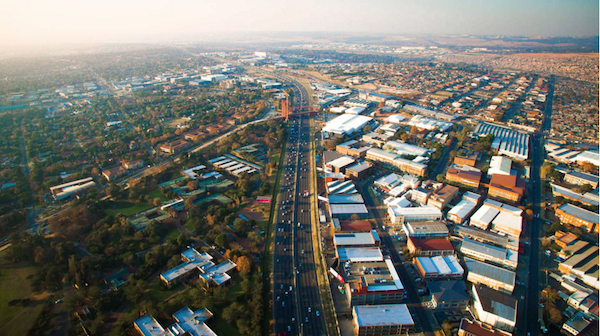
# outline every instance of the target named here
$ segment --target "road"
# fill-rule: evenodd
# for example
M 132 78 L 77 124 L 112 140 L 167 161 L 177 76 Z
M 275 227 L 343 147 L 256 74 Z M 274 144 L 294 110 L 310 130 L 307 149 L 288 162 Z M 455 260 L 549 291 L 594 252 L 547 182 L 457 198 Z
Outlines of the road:
M 311 158 L 310 129 L 310 119 L 305 116 L 292 118 L 284 160 L 284 171 L 277 200 L 273 261 L 273 314 L 275 335 L 327 335 L 327 329 L 319 286 L 317 280 L 317 269 L 313 247 L 313 212 L 318 209 L 311 209 L 310 197 L 306 196 L 305 191 L 312 195 L 310 163 Z M 308 93 L 304 87 L 291 78 L 276 76 L 281 80 L 291 84 L 295 92 L 294 98 L 296 107 L 293 111 L 297 113 L 305 110 L 299 106 L 308 106 Z
M 369 188 L 374 180 L 382 175 L 375 175 L 366 180 L 360 181 L 358 186 L 370 213 L 377 223 L 378 231 L 383 244 L 389 249 L 391 258 L 401 279 L 408 297 L 408 302 L 403 302 L 410 306 L 411 313 L 414 314 L 415 323 L 420 325 L 424 335 L 429 336 L 435 336 L 434 329 L 430 322 L 424 307 L 420 303 L 421 301 L 416 286 L 411 279 L 406 269 L 402 263 L 402 260 L 398 252 L 394 247 L 392 239 L 386 231 L 380 230 L 384 224 L 382 219 L 382 215 L 379 211 L 373 197 L 369 191 Z
M 531 175 L 530 184 L 531 200 L 533 207 L 534 219 L 530 222 L 529 235 L 530 240 L 529 253 L 529 274 L 527 295 L 525 301 L 526 330 L 519 334 L 525 335 L 527 331 L 534 335 L 540 332 L 538 320 L 538 297 L 543 285 L 539 282 L 546 278 L 541 275 L 540 264 L 541 254 L 540 243 L 542 220 L 536 217 L 540 216 L 541 208 L 540 204 L 544 201 L 542 193 L 542 183 L 540 173 L 540 168 L 544 161 L 545 154 L 544 145 L 544 132 L 549 131 L 551 126 L 552 105 L 554 90 L 554 78 L 553 78 L 547 98 L 547 105 L 544 114 L 544 119 L 542 123 L 541 132 L 536 132 L 531 139 L 531 145 L 530 156 L 532 162 L 531 167 Z

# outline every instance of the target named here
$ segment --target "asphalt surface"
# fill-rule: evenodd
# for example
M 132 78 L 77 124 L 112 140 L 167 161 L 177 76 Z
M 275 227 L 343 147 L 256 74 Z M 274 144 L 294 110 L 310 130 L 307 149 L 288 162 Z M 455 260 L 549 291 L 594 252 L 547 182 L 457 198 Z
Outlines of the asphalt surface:
M 289 140 L 285 149 L 284 168 L 278 198 L 273 257 L 273 314 L 275 335 L 327 335 L 327 330 L 317 278 L 312 237 L 312 224 L 313 219 L 311 205 L 309 196 L 315 191 L 311 189 L 310 168 L 310 119 L 304 116 L 299 118 L 292 118 L 289 131 Z M 303 86 L 289 78 L 277 77 L 291 84 L 295 92 L 295 106 L 307 106 L 308 94 Z M 293 112 L 303 112 L 298 107 Z
M 526 331 L 534 335 L 540 333 L 540 325 L 538 321 L 538 303 L 539 297 L 543 284 L 539 284 L 543 279 L 540 273 L 540 264 L 541 254 L 540 243 L 542 220 L 536 217 L 540 216 L 541 209 L 540 205 L 543 201 L 542 190 L 542 183 L 540 175 L 540 168 L 544 161 L 545 154 L 543 133 L 537 132 L 531 137 L 531 146 L 530 153 L 532 162 L 530 182 L 531 199 L 533 206 L 534 219 L 529 223 L 530 227 L 529 266 L 529 276 L 527 295 L 525 301 L 526 327 Z M 554 90 L 554 78 L 547 99 L 547 104 L 541 130 L 543 132 L 550 130 L 552 109 L 552 105 Z M 527 334 L 524 332 L 519 334 Z

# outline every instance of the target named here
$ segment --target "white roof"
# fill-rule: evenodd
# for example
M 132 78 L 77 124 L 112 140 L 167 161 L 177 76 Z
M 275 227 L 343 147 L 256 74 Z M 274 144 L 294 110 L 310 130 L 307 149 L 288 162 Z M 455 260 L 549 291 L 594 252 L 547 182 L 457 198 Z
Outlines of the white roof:
M 427 257 L 417 257 L 419 263 L 426 273 L 435 273 L 439 275 L 444 275 L 463 274 L 464 270 L 454 255 L 441 257 L 443 256 Z
M 600 166 L 600 154 L 596 151 L 585 151 L 573 158 L 573 161 L 582 162 L 589 162 L 595 165 L 596 166 Z
M 365 109 L 364 107 L 351 107 L 345 110 L 345 112 L 346 114 L 350 114 L 357 115 L 361 114 Z
M 516 216 L 511 213 L 502 211 L 498 215 L 492 222 L 494 229 L 502 232 L 507 233 L 511 230 L 515 230 L 522 231 L 522 216 Z
M 334 236 L 334 243 L 336 246 L 359 245 L 374 245 L 376 240 L 372 232 L 358 232 L 356 233 L 336 233 Z
M 512 160 L 506 157 L 500 156 L 493 156 L 491 159 L 489 169 L 487 174 L 490 176 L 494 174 L 506 175 L 510 175 L 512 166 Z
M 336 159 L 325 164 L 338 168 L 341 167 L 345 167 L 355 162 L 355 160 L 351 157 L 347 156 L 343 156 L 341 157 Z
M 467 200 L 462 200 L 448 212 L 448 215 L 454 215 L 462 219 L 464 219 L 474 210 L 477 205 L 477 204 Z
M 409 155 L 422 156 L 427 154 L 431 151 L 425 148 L 403 142 L 397 141 L 388 141 L 384 146 L 385 149 L 389 149 L 394 152 L 400 155 Z
M 419 207 L 408 207 L 406 208 L 394 207 L 394 211 L 396 215 L 411 216 L 423 215 L 442 216 L 441 210 L 432 206 L 427 205 Z
M 389 305 L 358 305 L 353 307 L 353 314 L 356 318 L 359 327 L 396 325 L 414 325 L 414 322 L 408 309 L 406 304 L 391 304 Z
M 328 132 L 338 134 L 348 134 L 353 133 L 357 131 L 374 119 L 369 117 L 358 115 L 344 114 L 328 122 L 322 130 L 324 132 Z
M 368 210 L 364 204 L 330 204 L 330 207 L 332 216 L 343 214 L 368 214 Z
M 337 253 L 340 260 L 344 262 L 349 261 L 353 263 L 360 262 L 381 262 L 384 260 L 383 255 L 380 248 L 376 247 L 372 248 L 366 247 L 341 247 L 337 249 Z
M 471 223 L 482 225 L 487 227 L 500 212 L 500 211 L 485 204 L 479 208 L 471 217 Z
M 399 123 L 404 122 L 407 118 L 401 115 L 397 115 L 392 115 L 388 117 L 387 121 L 391 123 Z
M 392 173 L 388 175 L 381 178 L 380 178 L 374 182 L 374 184 L 383 186 L 391 189 L 392 188 L 400 183 L 401 177 L 396 174 Z

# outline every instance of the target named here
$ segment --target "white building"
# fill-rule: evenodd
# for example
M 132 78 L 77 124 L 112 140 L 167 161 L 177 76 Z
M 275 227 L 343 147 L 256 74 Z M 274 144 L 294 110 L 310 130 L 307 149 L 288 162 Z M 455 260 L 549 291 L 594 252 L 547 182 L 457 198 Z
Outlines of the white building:
M 512 332 L 516 324 L 517 308 L 517 300 L 511 296 L 491 289 L 482 285 L 473 286 L 472 292 L 473 296 L 473 307 L 479 321 L 486 323 L 494 327 L 508 332 Z
M 339 135 L 347 135 L 355 133 L 359 131 L 368 124 L 372 122 L 373 118 L 368 117 L 359 115 L 344 114 L 326 123 L 325 127 L 323 127 L 322 131 Z
M 388 208 L 388 213 L 390 217 L 390 221 L 395 225 L 401 226 L 406 221 L 410 222 L 429 221 L 437 221 L 441 220 L 442 215 L 441 210 L 435 207 L 426 205 L 421 207 L 411 207 L 405 208 L 393 206 Z
M 512 164 L 512 160 L 507 157 L 499 156 L 493 156 L 491 159 L 488 172 L 488 176 L 492 176 L 493 174 L 506 175 L 511 175 Z

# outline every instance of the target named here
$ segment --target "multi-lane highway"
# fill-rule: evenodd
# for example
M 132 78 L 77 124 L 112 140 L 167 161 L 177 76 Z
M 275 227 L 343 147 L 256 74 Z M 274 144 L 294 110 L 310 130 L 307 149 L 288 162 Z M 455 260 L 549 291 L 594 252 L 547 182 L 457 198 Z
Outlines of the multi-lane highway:
M 312 159 L 310 139 L 310 119 L 305 116 L 293 118 L 290 124 L 288 145 L 285 150 L 284 167 L 278 198 L 273 257 L 273 314 L 275 335 L 323 335 L 327 334 L 320 293 L 317 281 L 317 271 L 313 249 L 313 218 L 310 199 L 312 195 L 310 163 Z M 296 106 L 306 106 L 308 99 L 306 89 L 299 84 L 286 78 L 287 82 L 293 83 L 295 94 Z

